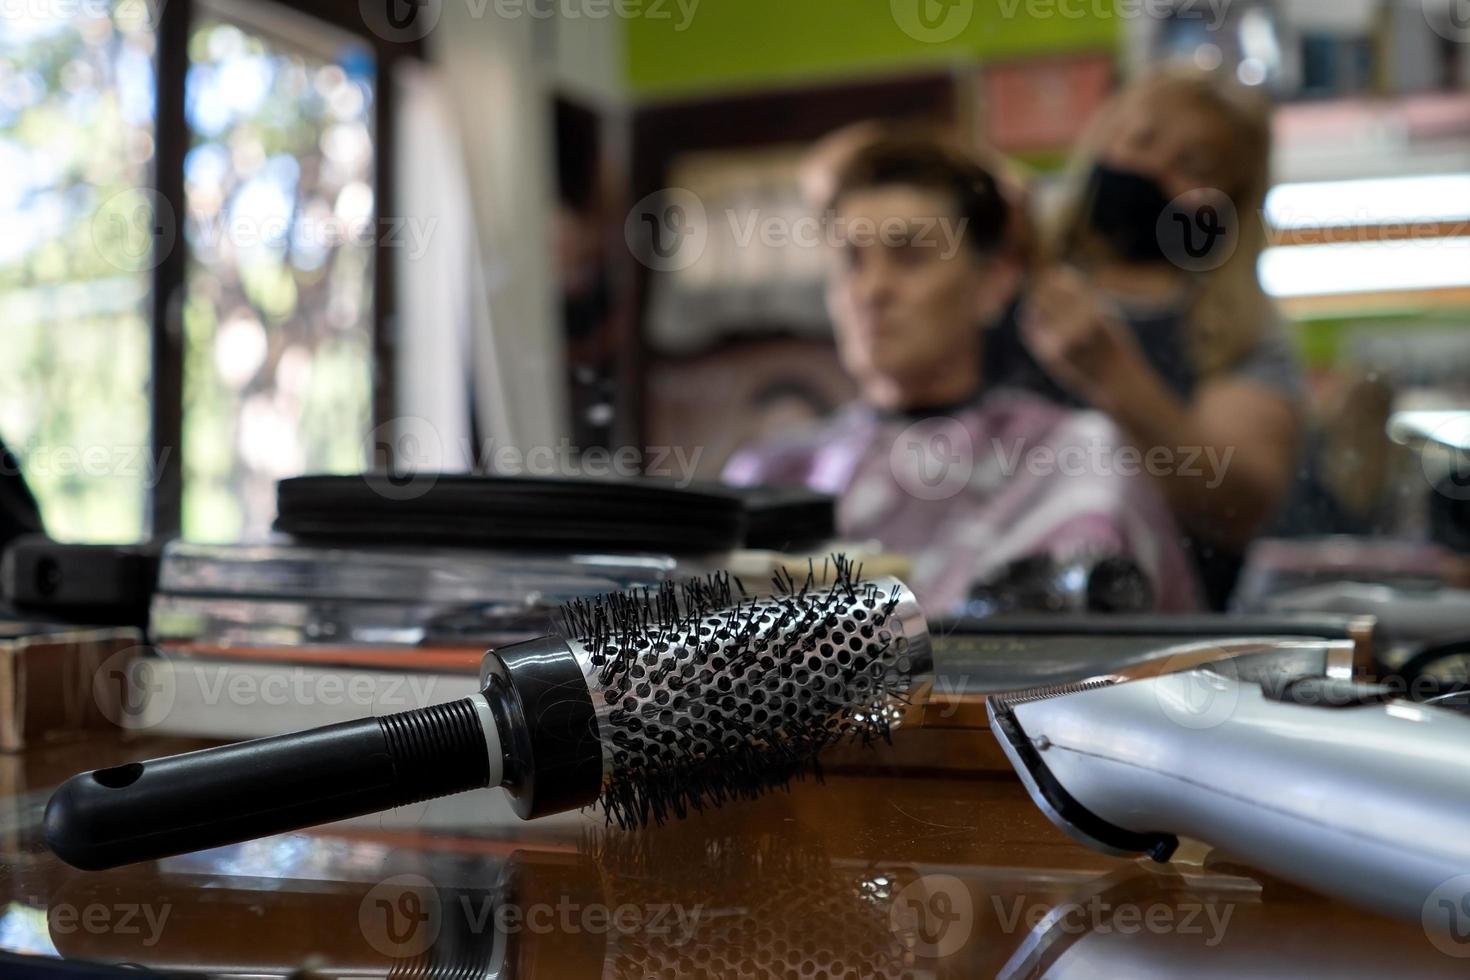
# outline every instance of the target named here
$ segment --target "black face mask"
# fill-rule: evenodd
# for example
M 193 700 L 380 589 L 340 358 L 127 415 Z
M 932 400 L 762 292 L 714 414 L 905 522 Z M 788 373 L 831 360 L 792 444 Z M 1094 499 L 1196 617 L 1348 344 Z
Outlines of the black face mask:
M 1100 162 L 1093 167 L 1086 192 L 1087 219 L 1090 227 L 1121 260 L 1138 263 L 1167 261 L 1159 233 L 1159 221 L 1172 203 L 1156 179 L 1135 172 L 1114 168 Z

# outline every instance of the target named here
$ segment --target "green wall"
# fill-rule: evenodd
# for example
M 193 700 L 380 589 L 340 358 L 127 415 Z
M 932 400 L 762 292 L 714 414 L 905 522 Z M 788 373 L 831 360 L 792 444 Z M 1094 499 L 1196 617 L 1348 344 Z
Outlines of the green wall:
M 924 69 L 1018 55 L 1113 47 L 1123 25 L 1113 13 L 1113 0 L 638 0 L 628 5 L 639 13 L 625 22 L 626 76 L 634 98 L 652 98 L 765 87 L 874 73 Z M 917 17 L 918 5 L 927 5 L 932 31 Z
M 1401 313 L 1371 310 L 1357 314 L 1347 312 L 1335 317 L 1315 317 L 1293 321 L 1292 335 L 1304 364 L 1312 368 L 1328 368 L 1340 362 L 1347 353 L 1347 341 L 1360 332 L 1400 333 L 1406 343 L 1413 344 L 1416 331 L 1440 332 L 1465 329 L 1465 315 L 1438 309 L 1413 309 L 1407 304 Z

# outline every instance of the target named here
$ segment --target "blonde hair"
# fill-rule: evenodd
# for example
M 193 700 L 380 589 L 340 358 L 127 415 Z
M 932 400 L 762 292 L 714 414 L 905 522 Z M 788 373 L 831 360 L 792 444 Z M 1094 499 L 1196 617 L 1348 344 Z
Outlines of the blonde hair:
M 1224 169 L 1232 186 L 1223 187 L 1237 210 L 1239 230 L 1238 245 L 1227 263 L 1205 276 L 1203 286 L 1188 316 L 1189 344 L 1196 368 L 1203 378 L 1232 367 L 1256 344 L 1265 325 L 1277 314 L 1258 277 L 1258 262 L 1269 241 L 1263 215 L 1265 198 L 1270 185 L 1271 120 L 1268 100 L 1234 82 L 1192 68 L 1164 67 L 1144 76 L 1113 96 L 1097 114 L 1078 143 L 1068 187 L 1056 219 L 1043 237 L 1043 261 L 1054 263 L 1074 260 L 1087 238 L 1085 185 L 1107 137 L 1114 131 L 1121 110 L 1142 100 L 1182 103 L 1213 117 L 1229 134 L 1229 152 Z

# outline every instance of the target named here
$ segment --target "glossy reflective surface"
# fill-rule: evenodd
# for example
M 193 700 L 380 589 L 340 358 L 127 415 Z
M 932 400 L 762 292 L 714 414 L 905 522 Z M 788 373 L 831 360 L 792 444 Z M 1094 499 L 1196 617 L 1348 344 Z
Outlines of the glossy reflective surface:
M 1168 868 L 1103 857 L 1075 845 L 1051 826 L 1010 777 L 938 778 L 840 775 L 640 833 L 617 833 L 590 816 L 464 829 L 465 798 L 331 828 L 99 873 L 75 872 L 48 855 L 39 837 L 48 788 L 74 771 L 191 748 L 192 743 L 157 740 L 123 745 L 108 741 L 58 746 L 0 760 L 0 948 L 201 973 L 257 977 L 887 977 L 1463 977 L 1470 945 L 1436 948 L 1417 924 L 1394 922 L 1227 867 L 1178 864 Z

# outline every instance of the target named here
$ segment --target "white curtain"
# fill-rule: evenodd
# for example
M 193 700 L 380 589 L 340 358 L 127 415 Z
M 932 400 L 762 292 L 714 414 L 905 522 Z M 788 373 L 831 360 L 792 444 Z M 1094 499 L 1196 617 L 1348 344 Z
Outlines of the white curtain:
M 515 446 L 526 452 L 541 445 L 554 445 L 567 434 L 564 347 L 553 265 L 552 229 L 555 206 L 555 176 L 551 119 L 551 80 L 538 50 L 537 32 L 546 22 L 523 14 L 502 16 L 496 5 L 445 3 L 435 29 L 425 38 L 442 97 L 438 102 L 442 115 L 452 120 L 458 143 L 451 153 L 462 169 L 463 195 L 456 195 L 459 219 L 477 231 L 477 250 L 463 254 L 478 270 L 474 341 L 475 381 L 482 449 Z
M 386 216 L 397 246 L 392 251 L 398 276 L 398 302 L 395 344 L 397 436 L 413 436 L 427 466 L 437 452 L 439 469 L 461 473 L 474 465 L 474 443 L 470 416 L 473 390 L 481 412 L 482 438 L 509 439 L 510 418 L 491 319 L 482 257 L 462 147 L 448 97 L 433 68 L 403 61 L 395 72 L 397 135 L 394 216 Z

